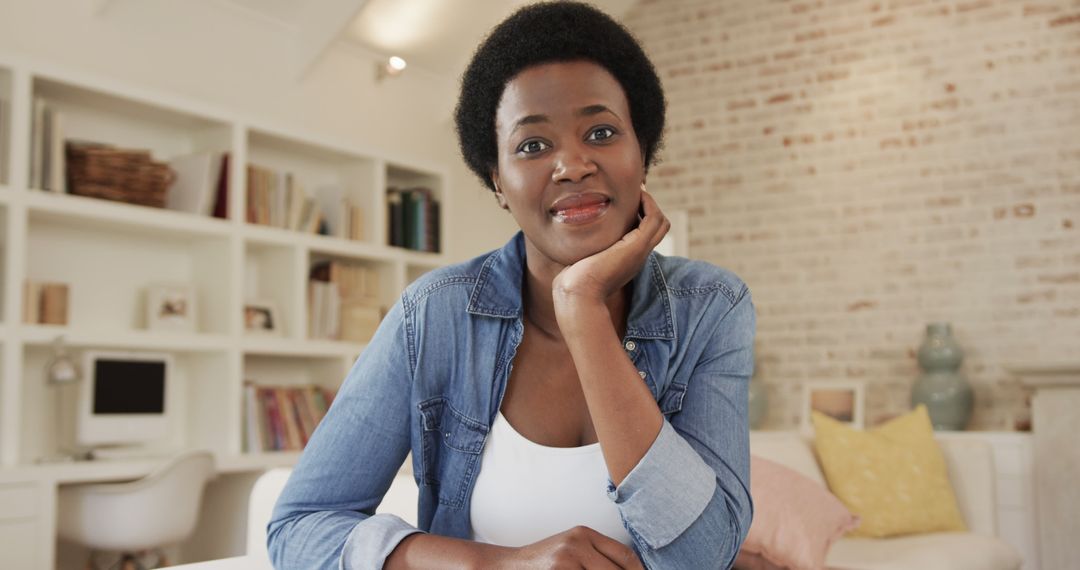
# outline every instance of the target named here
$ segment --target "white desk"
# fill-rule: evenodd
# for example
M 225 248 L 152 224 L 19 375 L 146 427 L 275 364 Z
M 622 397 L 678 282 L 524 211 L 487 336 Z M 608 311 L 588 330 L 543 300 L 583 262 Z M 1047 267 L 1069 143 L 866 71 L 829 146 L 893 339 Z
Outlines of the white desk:
M 0 568 L 31 568 L 50 569 L 56 567 L 57 492 L 61 485 L 86 483 L 115 482 L 138 479 L 154 471 L 164 459 L 132 461 L 100 460 L 96 461 L 31 465 L 0 468 Z M 298 452 L 216 457 L 217 471 L 222 484 L 227 490 L 221 493 L 227 500 L 218 497 L 213 501 L 204 499 L 204 506 L 211 502 L 223 511 L 206 517 L 218 526 L 225 520 L 243 519 L 246 510 L 236 505 L 246 505 L 247 497 L 239 483 L 229 487 L 229 476 L 247 482 L 267 469 L 294 465 L 299 456 Z M 242 539 L 243 526 L 239 531 Z
M 236 557 L 182 565 L 171 567 L 176 570 L 272 570 L 272 567 L 264 561 L 260 561 L 258 558 L 246 556 Z

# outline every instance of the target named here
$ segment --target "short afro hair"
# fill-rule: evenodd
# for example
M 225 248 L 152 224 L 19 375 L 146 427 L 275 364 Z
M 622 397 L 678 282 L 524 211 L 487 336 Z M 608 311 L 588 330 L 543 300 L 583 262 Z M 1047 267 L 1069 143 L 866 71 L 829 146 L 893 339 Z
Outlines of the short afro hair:
M 628 100 L 632 124 L 643 152 L 645 170 L 656 162 L 656 155 L 661 146 L 666 104 L 661 82 L 652 64 L 637 41 L 625 27 L 595 7 L 580 2 L 558 1 L 538 3 L 521 8 L 497 26 L 477 49 L 461 80 L 461 92 L 455 111 L 455 119 L 460 148 L 466 164 L 490 190 L 495 190 L 490 176 L 498 160 L 495 121 L 497 109 L 507 83 L 526 68 L 545 63 L 586 60 L 596 63 L 611 73 L 620 84 Z

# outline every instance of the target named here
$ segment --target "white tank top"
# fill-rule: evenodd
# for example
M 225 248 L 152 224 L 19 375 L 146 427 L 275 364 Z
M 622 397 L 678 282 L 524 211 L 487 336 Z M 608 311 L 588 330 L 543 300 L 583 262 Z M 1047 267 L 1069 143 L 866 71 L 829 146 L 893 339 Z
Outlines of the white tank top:
M 481 465 L 471 498 L 471 522 L 474 541 L 514 547 L 528 545 L 579 525 L 587 526 L 628 546 L 632 546 L 632 540 L 623 525 L 616 506 L 606 494 L 608 474 L 599 443 L 571 448 L 549 447 L 535 443 L 518 433 L 499 411 L 496 417 L 482 454 Z

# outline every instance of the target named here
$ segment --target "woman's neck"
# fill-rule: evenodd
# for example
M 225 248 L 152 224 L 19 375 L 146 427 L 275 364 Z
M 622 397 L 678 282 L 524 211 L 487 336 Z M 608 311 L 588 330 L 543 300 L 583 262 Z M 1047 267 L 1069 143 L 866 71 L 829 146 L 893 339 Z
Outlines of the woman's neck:
M 539 255 L 527 255 L 524 274 L 522 298 L 525 318 L 546 336 L 556 340 L 561 340 L 562 336 L 556 319 L 552 291 L 554 278 L 566 267 L 553 262 L 545 263 L 537 260 Z M 626 326 L 632 289 L 630 283 L 604 300 L 620 338 L 625 335 Z

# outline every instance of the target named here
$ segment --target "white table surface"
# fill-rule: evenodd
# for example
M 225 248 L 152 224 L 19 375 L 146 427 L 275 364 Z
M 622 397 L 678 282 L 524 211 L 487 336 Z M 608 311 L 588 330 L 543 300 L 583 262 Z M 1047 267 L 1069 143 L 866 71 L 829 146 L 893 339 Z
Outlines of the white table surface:
M 265 560 L 261 560 L 255 557 L 244 556 L 181 565 L 170 567 L 176 570 L 272 570 L 272 567 Z

